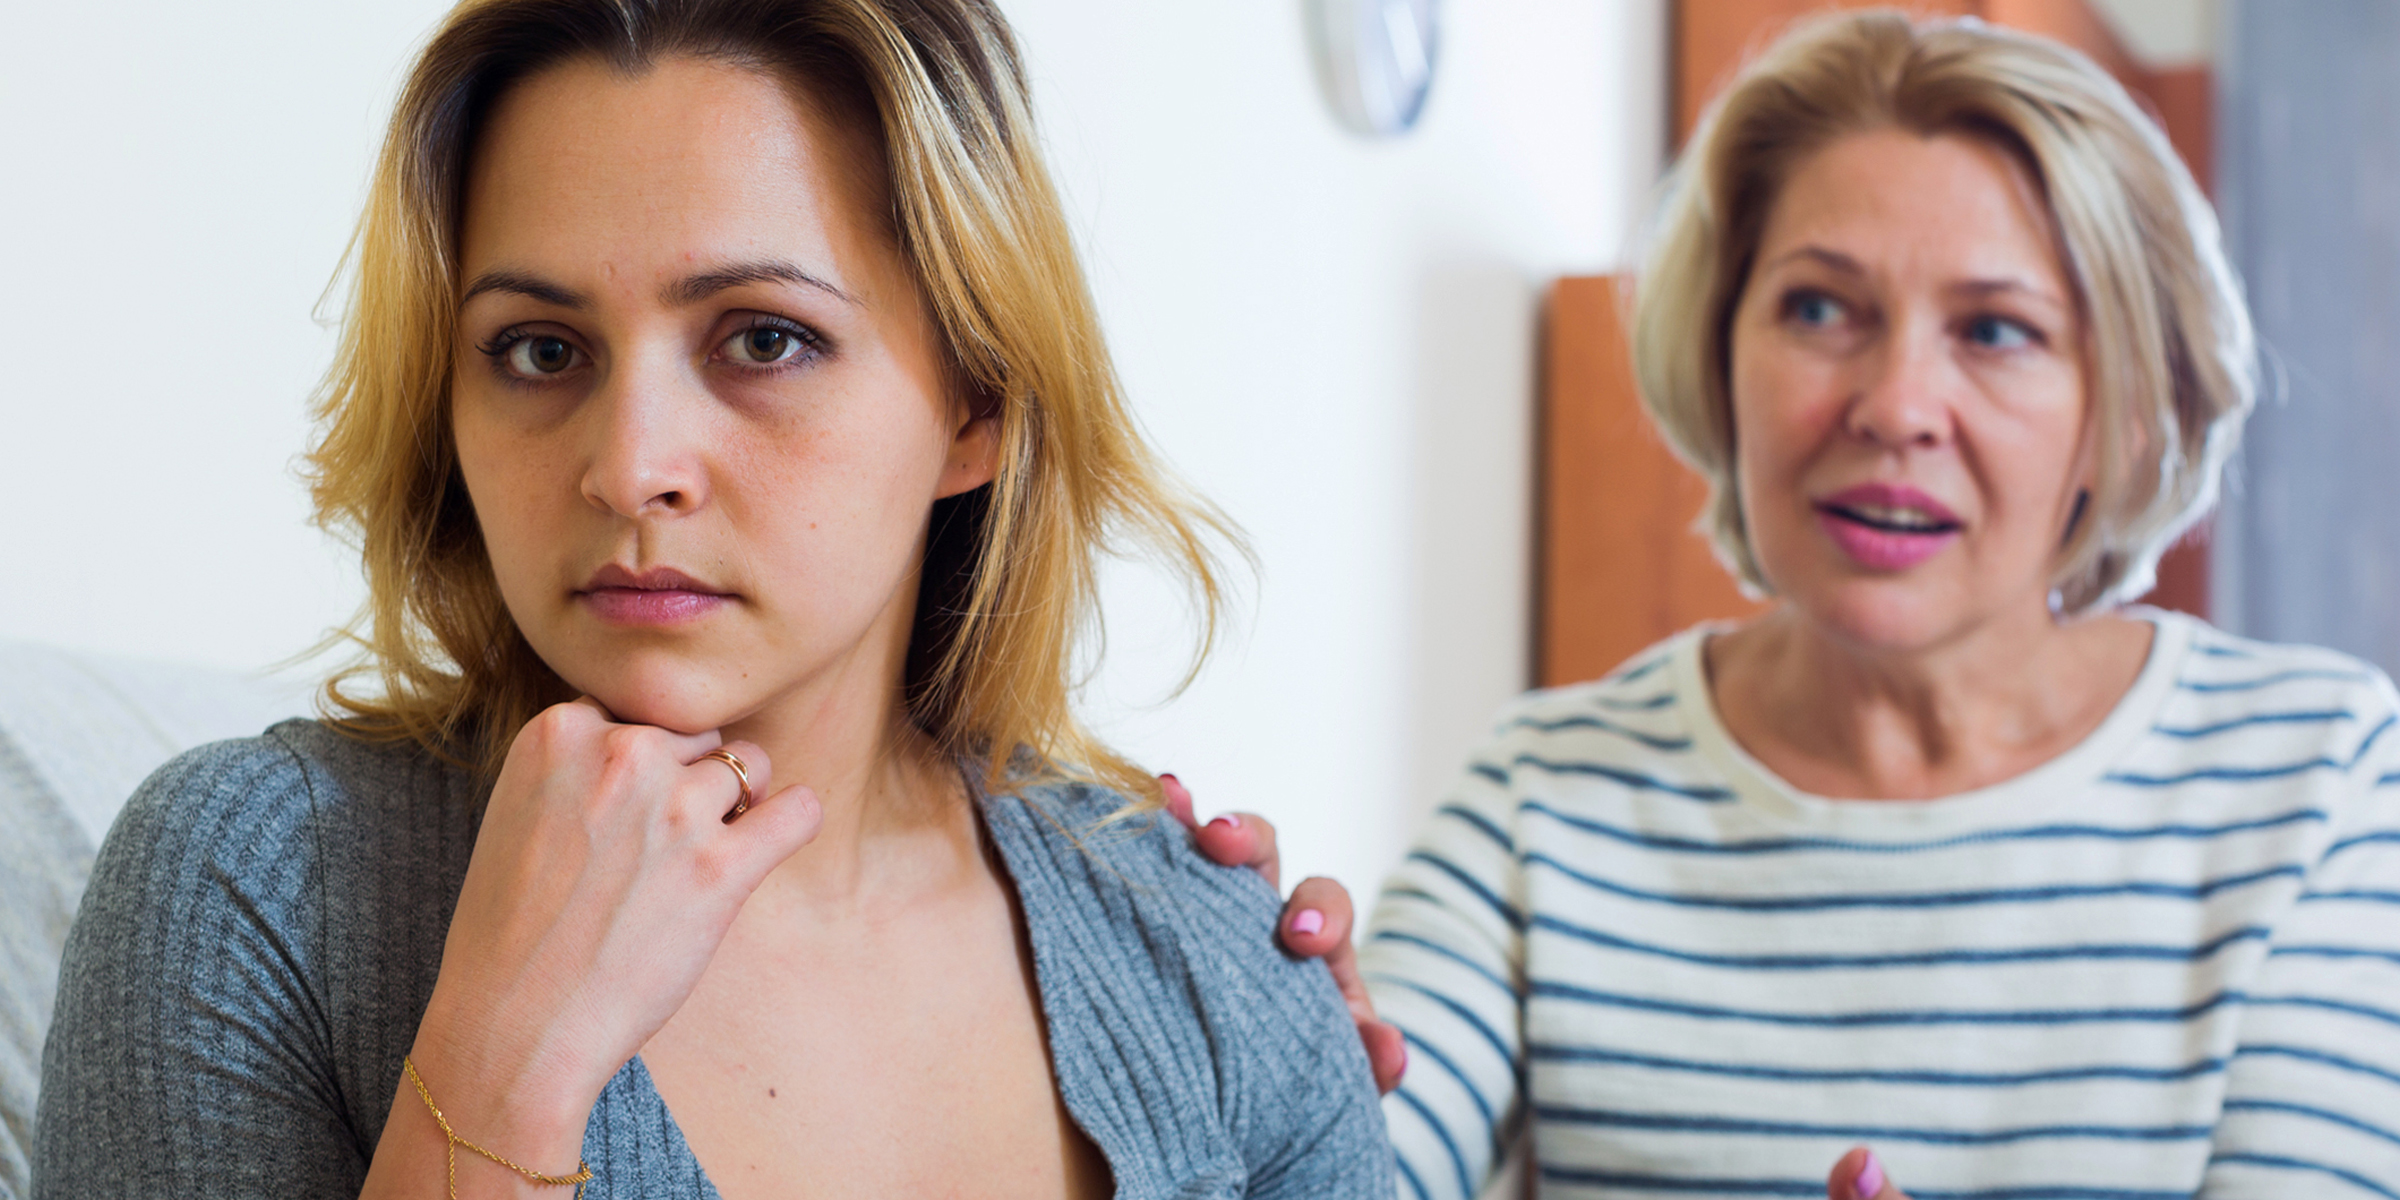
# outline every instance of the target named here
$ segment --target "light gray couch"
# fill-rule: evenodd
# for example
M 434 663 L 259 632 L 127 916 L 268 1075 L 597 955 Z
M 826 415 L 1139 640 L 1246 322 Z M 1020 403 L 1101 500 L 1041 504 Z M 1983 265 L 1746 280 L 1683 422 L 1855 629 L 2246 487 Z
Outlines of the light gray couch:
M 99 845 L 122 804 L 145 777 L 175 754 L 208 741 L 251 734 L 306 709 L 305 691 L 223 671 L 108 658 L 0 641 L 0 1200 L 29 1196 L 29 1158 L 41 1050 L 52 1009 L 63 942 Z

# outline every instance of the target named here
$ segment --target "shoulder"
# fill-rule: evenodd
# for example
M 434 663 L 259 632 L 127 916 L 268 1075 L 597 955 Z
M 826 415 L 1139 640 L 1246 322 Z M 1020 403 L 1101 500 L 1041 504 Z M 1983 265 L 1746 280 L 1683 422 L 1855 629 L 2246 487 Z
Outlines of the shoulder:
M 1078 782 L 1038 783 L 986 799 L 987 817 L 996 835 L 1018 842 L 1025 849 L 1037 849 L 1043 858 L 1112 891 L 1139 890 L 1193 885 L 1208 893 L 1273 908 L 1275 895 L 1255 872 L 1219 866 L 1198 853 L 1186 831 L 1162 810 L 1147 809 L 1112 789 Z
M 1119 793 L 1081 784 L 1040 784 L 985 800 L 987 821 L 1021 896 L 1058 1062 L 1077 1062 L 1077 1079 L 1062 1078 L 1063 1091 L 1109 1093 L 1118 1113 L 1127 1099 L 1148 1113 L 1212 1111 L 1215 1147 L 1186 1147 L 1200 1161 L 1220 1151 L 1237 1156 L 1257 1195 L 1281 1194 L 1270 1180 L 1300 1188 L 1287 1194 L 1390 1195 L 1388 1153 L 1370 1069 L 1343 1001 L 1322 963 L 1287 958 L 1273 940 L 1280 899 L 1253 870 L 1218 866 L 1198 853 L 1185 830 L 1164 812 L 1131 812 Z
M 94 970 L 109 962 L 140 963 L 175 957 L 196 937 L 218 938 L 222 946 L 258 943 L 296 954 L 353 924 L 371 928 L 452 896 L 472 847 L 477 789 L 464 773 L 412 748 L 372 746 L 352 740 L 317 722 L 296 720 L 276 725 L 257 737 L 217 741 L 185 752 L 155 771 L 129 799 L 99 852 L 70 942 L 69 957 Z
M 1494 732 L 1500 734 L 1583 715 L 1595 710 L 1636 713 L 1675 710 L 1685 700 L 1679 693 L 1676 666 L 1680 658 L 1695 654 L 1714 626 L 1698 626 L 1644 648 L 1598 679 L 1530 691 L 1506 704 L 1495 719 Z
M 1507 703 L 1494 718 L 1490 739 L 1471 756 L 1457 798 L 1501 804 L 1529 783 L 1581 791 L 1594 784 L 1610 792 L 1712 801 L 1730 798 L 1718 772 L 1696 751 L 1695 726 L 1706 696 L 1691 694 L 1701 644 L 1711 629 L 1705 626 L 1688 630 L 1641 651 L 1601 679 L 1529 692 Z
M 2148 614 L 2167 634 L 2184 639 L 2183 657 L 2176 674 L 2176 690 L 2232 707 L 2275 707 L 2296 699 L 2328 700 L 2393 709 L 2393 684 L 2382 670 L 2352 655 L 2320 646 L 2260 641 L 2230 634 L 2194 617 L 2178 613 L 2160 612 Z
M 2146 733 L 2106 780 L 2234 814 L 2247 807 L 2267 814 L 2308 814 L 2318 837 L 2337 847 L 2359 825 L 2386 826 L 2400 819 L 2400 700 L 2385 672 L 2355 657 L 2323 647 L 2272 643 L 2233 636 L 2182 614 L 2148 613 L 2178 650 Z
M 986 821 L 998 842 L 1037 937 L 1045 927 L 1074 928 L 1077 944 L 1114 947 L 1116 967 L 1169 981 L 1204 1003 L 1225 991 L 1272 983 L 1277 989 L 1308 991 L 1324 971 L 1287 960 L 1275 947 L 1272 933 L 1280 905 L 1274 890 L 1254 871 L 1217 865 L 1199 853 L 1185 829 L 1161 810 L 1138 810 L 1115 791 L 1080 783 L 1044 783 L 986 799 Z
M 124 805 L 102 846 L 86 911 L 112 904 L 125 891 L 177 890 L 201 877 L 247 877 L 255 864 L 288 863 L 307 855 L 311 842 L 309 764 L 280 737 L 280 726 L 258 736 L 213 742 L 185 751 L 155 770 Z
M 194 856 L 247 877 L 243 864 L 289 864 L 318 857 L 328 833 L 347 846 L 382 840 L 407 821 L 456 821 L 475 800 L 475 788 L 465 773 L 413 747 L 372 745 L 351 739 L 317 721 L 292 720 L 275 725 L 258 736 L 214 742 L 183 753 L 159 768 L 128 801 L 103 848 L 98 870 L 130 858 L 164 865 Z
M 256 737 L 207 743 L 156 770 L 127 803 L 107 837 L 67 941 L 43 1071 L 40 1168 L 61 1194 L 118 1194 L 138 1148 L 124 1130 L 168 1130 L 184 1145 L 251 1147 L 261 1136 L 289 1151 L 299 1191 L 355 1193 L 389 1097 L 389 1067 L 406 1048 L 433 978 L 473 832 L 463 775 L 414 750 L 360 744 L 314 722 L 287 721 Z M 204 1093 L 213 1101 L 198 1108 L 175 1098 Z M 148 1087 L 156 1079 L 179 1080 L 181 1090 Z
M 2351 655 L 2316 646 L 2272 643 L 2237 637 L 2182 614 L 2154 613 L 2163 637 L 2177 638 L 2182 647 L 2152 729 L 2150 752 L 2178 753 L 2212 761 L 2230 755 L 2243 760 L 2264 753 L 2348 770 L 2366 764 L 2379 749 L 2400 750 L 2400 698 L 2382 670 Z

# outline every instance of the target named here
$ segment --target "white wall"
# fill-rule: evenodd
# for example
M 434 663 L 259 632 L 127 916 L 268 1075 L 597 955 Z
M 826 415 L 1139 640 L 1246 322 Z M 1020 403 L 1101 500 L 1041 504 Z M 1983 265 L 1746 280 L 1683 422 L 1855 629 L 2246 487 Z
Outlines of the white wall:
M 1174 611 L 1138 572 L 1111 582 L 1114 639 L 1093 710 L 1125 747 L 1201 789 L 1203 807 L 1254 806 L 1282 823 L 1294 870 L 1333 873 L 1371 888 L 1495 706 L 1526 682 L 1532 413 L 1539 290 L 1550 277 L 1616 265 L 1658 165 L 1664 120 L 1664 0 L 1450 0 L 1440 76 L 1422 129 L 1406 140 L 1370 144 L 1338 130 L 1314 88 L 1299 0 L 1012 0 L 1062 184 L 1074 209 L 1122 368 L 1150 431 L 1183 472 L 1250 530 L 1263 570 L 1227 652 L 1179 702 L 1153 705 L 1175 676 Z M 73 6 L 20 6 L 0 47 L 0 356 L 0 470 L 18 499 L 0 535 L 0 636 L 252 669 L 297 652 L 347 615 L 360 593 L 347 557 L 312 530 L 290 464 L 307 434 L 302 404 L 331 344 L 310 314 L 346 240 L 376 131 L 409 51 L 444 6 L 432 0 L 328 4 L 318 0 L 127 0 L 98 24 Z
M 1121 367 L 1153 435 L 1188 476 L 1249 528 L 1264 568 L 1248 629 L 1189 694 L 1165 709 L 1127 709 L 1172 682 L 1173 643 L 1135 620 L 1159 605 L 1116 604 L 1102 707 L 1122 744 L 1196 787 L 1202 808 L 1253 806 L 1279 821 L 1294 871 L 1330 873 L 1371 890 L 1502 701 L 1528 683 L 1534 372 L 1540 291 L 1551 277 L 1615 266 L 1659 166 L 1665 126 L 1664 6 L 1659 0 L 1449 0 L 1442 63 L 1422 126 L 1406 139 L 1372 143 L 1342 132 L 1315 91 L 1299 0 L 1236 0 L 1207 4 L 1016 0 L 1009 9 L 1026 43 L 1056 168 L 1076 210 Z
M 305 525 L 305 499 L 288 466 L 304 442 L 303 400 L 330 352 L 330 336 L 310 316 L 347 239 L 400 64 L 443 6 L 431 0 L 369 4 L 274 0 L 209 4 L 133 0 L 102 13 L 80 5 L 11 4 L 0 51 L 0 404 L 0 473 L 15 497 L 0 525 L 0 636 L 250 668 L 296 653 L 346 616 L 360 592 L 344 559 Z

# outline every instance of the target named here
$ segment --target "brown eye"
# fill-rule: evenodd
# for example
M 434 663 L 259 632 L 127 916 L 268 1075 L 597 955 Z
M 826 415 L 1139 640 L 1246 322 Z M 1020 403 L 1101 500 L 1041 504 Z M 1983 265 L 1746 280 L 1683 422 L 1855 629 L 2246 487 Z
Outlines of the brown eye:
M 786 360 L 798 352 L 801 347 L 801 340 L 788 331 L 770 326 L 764 326 L 741 331 L 728 340 L 726 348 L 730 356 L 739 361 L 760 365 L 768 365 Z
M 575 365 L 576 351 L 570 343 L 559 337 L 536 335 L 523 338 L 507 349 L 508 366 L 519 375 L 528 376 L 555 375 Z

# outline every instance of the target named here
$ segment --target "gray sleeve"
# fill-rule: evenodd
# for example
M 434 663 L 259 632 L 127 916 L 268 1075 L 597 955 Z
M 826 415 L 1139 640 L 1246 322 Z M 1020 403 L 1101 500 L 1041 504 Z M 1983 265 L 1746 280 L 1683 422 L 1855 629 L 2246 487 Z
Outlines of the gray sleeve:
M 1350 1197 L 1390 1200 L 1396 1188 L 1392 1154 L 1370 1065 L 1345 1003 L 1322 961 L 1293 961 L 1274 942 L 1281 898 L 1253 870 L 1220 866 L 1202 857 L 1175 823 L 1161 820 L 1158 836 L 1167 842 L 1164 887 L 1187 907 L 1185 952 L 1201 997 L 1201 1018 L 1218 1053 L 1227 1120 L 1249 1165 L 1248 1196 L 1260 1200 Z
M 152 1195 L 232 1197 L 356 1197 L 370 1155 L 336 1085 L 328 1004 L 321 987 L 325 950 L 322 862 L 307 770 L 289 750 L 269 739 L 203 746 L 162 767 L 131 799 L 102 850 L 66 946 L 56 1009 L 45 1050 L 34 1163 L 36 1198 L 76 1200 Z

